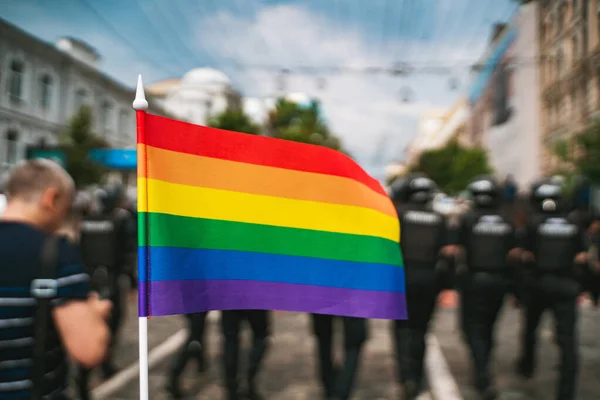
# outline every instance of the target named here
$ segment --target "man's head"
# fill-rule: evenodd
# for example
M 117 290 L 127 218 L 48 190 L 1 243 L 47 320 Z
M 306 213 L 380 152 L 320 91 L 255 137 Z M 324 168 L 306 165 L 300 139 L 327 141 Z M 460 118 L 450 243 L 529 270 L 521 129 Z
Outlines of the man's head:
M 22 162 L 11 170 L 7 179 L 4 189 L 7 199 L 7 206 L 4 215 L 4 219 L 24 221 L 35 225 L 49 232 L 53 232 L 60 226 L 72 205 L 74 194 L 74 182 L 67 172 L 56 163 L 45 159 L 36 159 Z

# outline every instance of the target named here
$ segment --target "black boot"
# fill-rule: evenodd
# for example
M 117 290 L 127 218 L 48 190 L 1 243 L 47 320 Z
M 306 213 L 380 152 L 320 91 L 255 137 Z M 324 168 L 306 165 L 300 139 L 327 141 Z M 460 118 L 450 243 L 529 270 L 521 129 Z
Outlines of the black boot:
M 206 370 L 206 363 L 204 355 L 203 354 L 196 357 L 197 364 L 197 370 L 199 374 L 203 374 Z
M 530 379 L 533 377 L 534 373 L 534 369 L 532 363 L 528 362 L 524 359 L 522 358 L 517 362 L 516 369 L 517 374 L 526 379 Z
M 495 387 L 491 386 L 488 386 L 488 387 L 480 391 L 480 395 L 482 400 L 496 400 L 498 396 L 498 393 Z
M 407 380 L 404 384 L 403 391 L 403 400 L 414 400 L 419 394 L 419 386 L 416 381 L 411 380 Z
M 185 395 L 181 388 L 181 386 L 179 382 L 179 379 L 175 377 L 171 377 L 168 382 L 166 388 L 167 392 L 170 394 L 172 398 L 176 399 L 180 399 L 184 397 Z
M 246 393 L 245 392 L 245 397 L 249 400 L 264 400 L 264 397 L 253 387 L 249 387 Z
M 103 364 L 102 363 L 101 369 L 103 377 L 107 380 L 114 376 L 118 371 L 118 369 L 111 363 L 113 362 L 107 362 Z

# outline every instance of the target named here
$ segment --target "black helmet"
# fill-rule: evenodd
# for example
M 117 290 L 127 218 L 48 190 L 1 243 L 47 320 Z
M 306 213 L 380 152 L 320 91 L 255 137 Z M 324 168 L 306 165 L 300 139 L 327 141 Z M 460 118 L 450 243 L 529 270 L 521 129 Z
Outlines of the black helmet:
M 499 199 L 499 187 L 496 181 L 492 176 L 486 175 L 480 175 L 473 180 L 467 187 L 467 189 L 477 207 L 492 207 L 496 205 Z
M 104 212 L 110 212 L 117 208 L 124 198 L 125 194 L 125 189 L 123 185 L 119 184 L 112 184 L 105 188 L 104 191 L 107 194 L 101 198 L 101 201 L 103 206 Z
M 401 203 L 407 201 L 407 181 L 406 177 L 398 177 L 393 180 L 390 186 L 390 196 L 391 200 L 395 203 Z
M 406 202 L 422 204 L 429 202 L 432 198 L 437 188 L 436 184 L 429 178 L 425 175 L 420 173 L 416 173 L 408 176 L 406 182 Z
M 563 188 L 556 180 L 546 179 L 532 185 L 531 194 L 531 200 L 534 206 L 539 210 L 545 213 L 551 213 L 558 212 L 560 209 L 561 203 L 563 199 Z

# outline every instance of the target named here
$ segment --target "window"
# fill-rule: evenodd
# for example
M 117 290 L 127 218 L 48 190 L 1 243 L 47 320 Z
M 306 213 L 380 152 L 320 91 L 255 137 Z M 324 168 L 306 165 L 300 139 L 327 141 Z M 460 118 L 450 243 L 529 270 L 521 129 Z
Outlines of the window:
M 124 135 L 130 131 L 130 127 L 128 121 L 129 115 L 128 111 L 124 109 L 120 111 L 119 116 L 119 133 L 120 135 Z
M 577 34 L 575 34 L 572 38 L 572 43 L 573 59 L 572 57 L 573 63 L 576 63 L 580 54 L 579 44 L 578 41 Z
M 598 21 L 600 22 L 600 5 L 600 0 L 596 0 L 596 7 L 597 13 L 596 17 Z M 598 29 L 600 33 L 600 23 L 599 22 L 598 25 Z M 592 18 L 594 17 L 592 16 L 591 16 Z
M 21 102 L 23 99 L 23 86 L 25 67 L 23 62 L 17 60 L 13 60 L 10 65 L 9 85 L 8 89 L 10 97 L 13 102 Z
M 563 61 L 564 56 L 562 50 L 563 49 L 559 49 L 556 55 L 556 71 L 557 77 L 561 77 L 563 73 L 564 59 Z
M 18 140 L 18 132 L 15 130 L 9 130 L 6 134 L 5 138 L 6 144 L 6 149 L 5 160 L 7 164 L 12 165 L 17 162 Z
M 596 108 L 594 93 L 595 91 L 594 83 L 595 84 L 593 79 L 590 79 L 587 84 L 586 93 L 587 110 L 590 112 Z
M 111 127 L 112 110 L 112 106 L 106 99 L 102 104 L 101 108 L 100 117 L 100 128 L 105 131 L 109 131 Z
M 78 112 L 81 108 L 83 106 L 87 104 L 87 92 L 83 89 L 78 89 L 75 94 L 75 112 Z
M 45 110 L 49 110 L 51 105 L 52 85 L 52 78 L 47 73 L 40 78 L 40 107 Z
M 563 24 L 564 20 L 563 15 L 563 9 L 561 5 L 555 12 L 556 23 L 557 29 L 557 33 L 559 34 L 562 32 L 563 28 Z
M 589 39 L 587 23 L 583 23 L 585 24 L 582 24 L 581 39 L 581 45 L 580 43 L 582 56 L 586 56 L 588 53 Z

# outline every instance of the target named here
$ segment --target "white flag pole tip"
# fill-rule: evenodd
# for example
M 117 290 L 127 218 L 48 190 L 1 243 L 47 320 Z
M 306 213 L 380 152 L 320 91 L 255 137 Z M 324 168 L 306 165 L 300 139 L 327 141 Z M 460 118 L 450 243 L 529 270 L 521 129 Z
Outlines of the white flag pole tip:
M 140 396 L 140 400 L 149 400 L 149 383 L 148 376 L 149 372 L 148 357 L 148 330 L 147 325 L 148 321 L 148 317 L 139 317 L 139 374 Z
M 141 73 L 138 77 L 136 92 L 136 94 L 135 98 L 133 102 L 133 108 L 138 111 L 146 111 L 148 108 L 148 103 L 145 97 L 145 94 L 143 86 L 142 78 Z

